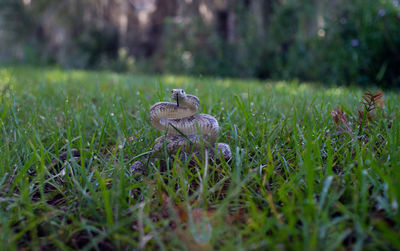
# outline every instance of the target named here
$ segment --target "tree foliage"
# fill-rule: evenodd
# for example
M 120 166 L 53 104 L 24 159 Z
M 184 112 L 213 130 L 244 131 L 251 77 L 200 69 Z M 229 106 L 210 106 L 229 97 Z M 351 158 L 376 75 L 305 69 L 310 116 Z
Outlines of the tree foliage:
M 1 16 L 2 24 L 0 40 L 9 46 L 3 48 L 0 55 L 2 61 L 13 59 L 29 63 L 54 63 L 67 67 L 125 70 L 132 69 L 129 65 L 135 60 L 139 71 L 214 75 L 221 76 L 298 79 L 341 84 L 378 84 L 385 87 L 400 86 L 400 80 L 398 66 L 400 62 L 400 52 L 397 46 L 400 42 L 399 24 L 400 20 L 400 5 L 398 1 L 370 0 L 346 1 L 342 0 L 328 1 L 264 0 L 223 1 L 198 0 L 154 1 L 144 7 L 136 0 L 91 0 L 85 1 L 15 0 L 3 0 Z

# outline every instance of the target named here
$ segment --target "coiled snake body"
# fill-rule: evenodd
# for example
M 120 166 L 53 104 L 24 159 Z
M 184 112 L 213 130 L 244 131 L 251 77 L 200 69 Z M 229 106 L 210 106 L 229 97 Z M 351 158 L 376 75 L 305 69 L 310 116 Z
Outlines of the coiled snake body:
M 192 152 L 197 153 L 203 149 L 207 149 L 210 158 L 212 158 L 220 153 L 223 158 L 228 162 L 231 158 L 231 151 L 229 145 L 224 143 L 216 143 L 219 128 L 218 121 L 210 115 L 206 114 L 196 114 L 198 110 L 200 103 L 199 99 L 193 95 L 187 94 L 181 89 L 172 89 L 171 96 L 176 103 L 166 102 L 159 102 L 153 105 L 150 109 L 150 116 L 151 124 L 158 130 L 166 133 L 166 135 L 160 137 L 155 140 L 156 143 L 151 153 L 155 157 L 162 157 L 164 146 L 169 154 L 175 153 L 182 147 L 181 153 L 188 153 Z M 135 168 L 142 165 L 138 160 L 132 167 Z

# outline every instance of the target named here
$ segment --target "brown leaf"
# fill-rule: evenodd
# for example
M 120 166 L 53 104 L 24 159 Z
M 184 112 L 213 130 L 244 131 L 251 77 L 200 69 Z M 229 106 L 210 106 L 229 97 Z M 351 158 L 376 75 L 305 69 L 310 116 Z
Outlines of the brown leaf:
M 379 108 L 383 108 L 384 104 L 384 96 L 383 92 L 379 91 L 374 94 L 375 102 L 378 106 Z
M 331 111 L 331 115 L 338 127 L 338 129 L 344 132 L 346 132 L 350 135 L 352 136 L 353 135 L 353 131 L 343 111 L 343 109 L 338 107 L 334 110 Z
M 206 212 L 204 209 L 200 208 L 191 209 L 190 211 L 190 215 L 189 214 L 181 204 L 176 204 L 175 206 L 174 204 L 175 211 L 178 216 L 180 221 L 183 222 L 188 222 L 190 216 L 192 217 L 194 223 L 199 222 L 201 221 L 203 217 L 210 217 L 214 215 L 215 214 L 215 210 L 213 209 L 208 209 Z
M 368 90 L 367 90 L 362 97 L 363 100 L 361 102 L 364 106 L 367 111 L 369 112 L 375 110 L 377 107 L 382 108 L 384 104 L 383 96 L 383 92 L 379 91 L 375 93 L 373 93 Z
M 380 91 L 373 93 L 367 90 L 363 96 L 362 97 L 363 100 L 360 102 L 363 104 L 363 108 L 359 109 L 358 111 L 359 121 L 358 121 L 360 124 L 364 117 L 364 111 L 366 111 L 366 118 L 370 121 L 376 120 L 377 116 L 376 114 L 372 113 L 372 111 L 378 108 L 381 109 L 383 108 L 384 104 L 383 92 Z

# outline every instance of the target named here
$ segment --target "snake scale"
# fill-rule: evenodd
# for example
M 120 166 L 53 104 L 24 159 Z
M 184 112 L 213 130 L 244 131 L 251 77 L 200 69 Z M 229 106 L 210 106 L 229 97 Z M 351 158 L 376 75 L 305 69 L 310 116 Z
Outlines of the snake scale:
M 169 154 L 175 153 L 181 148 L 181 154 L 186 154 L 190 153 L 199 154 L 202 149 L 207 149 L 210 158 L 220 154 L 228 162 L 232 156 L 229 145 L 224 143 L 216 143 L 219 128 L 218 121 L 213 116 L 206 114 L 197 114 L 200 103 L 199 99 L 195 95 L 186 94 L 183 89 L 173 89 L 171 92 L 171 99 L 177 103 L 167 102 L 158 102 L 151 107 L 149 112 L 151 124 L 158 130 L 166 134 L 160 137 L 155 140 L 155 144 L 150 154 L 156 158 L 162 157 L 165 148 Z M 143 166 L 143 162 L 137 161 L 132 165 L 131 169 L 137 169 Z

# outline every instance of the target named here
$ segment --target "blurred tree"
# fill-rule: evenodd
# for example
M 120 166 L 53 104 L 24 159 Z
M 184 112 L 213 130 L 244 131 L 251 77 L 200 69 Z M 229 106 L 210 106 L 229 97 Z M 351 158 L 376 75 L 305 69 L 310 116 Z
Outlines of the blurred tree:
M 383 86 L 398 86 L 400 82 L 398 65 L 400 58 L 398 46 L 400 39 L 399 29 L 400 13 L 399 1 L 371 0 L 357 0 L 353 1 L 337 0 L 332 1 L 324 0 L 176 0 L 169 1 L 155 0 L 16 0 L 0 0 L 0 41 L 4 46 L 0 50 L 0 61 L 16 60 L 28 63 L 56 63 L 65 67 L 96 68 L 117 70 L 132 69 L 132 62 L 138 63 L 138 70 L 153 72 L 170 72 L 226 76 L 272 78 L 295 78 L 344 84 L 354 83 L 363 84 L 377 83 Z

